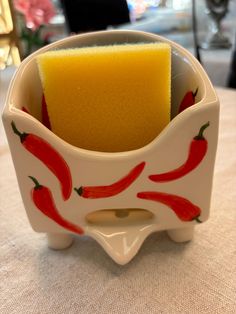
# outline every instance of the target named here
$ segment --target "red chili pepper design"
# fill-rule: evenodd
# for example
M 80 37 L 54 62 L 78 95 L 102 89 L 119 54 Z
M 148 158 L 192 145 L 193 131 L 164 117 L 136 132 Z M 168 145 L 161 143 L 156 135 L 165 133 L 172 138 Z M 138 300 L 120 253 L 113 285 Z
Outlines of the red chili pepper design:
M 29 115 L 29 112 L 27 108 L 23 106 L 22 109 L 22 111 L 28 113 Z
M 190 221 L 195 220 L 199 223 L 203 222 L 199 219 L 199 217 L 201 213 L 201 209 L 197 206 L 192 203 L 188 200 L 184 198 L 179 196 L 166 193 L 158 192 L 141 192 L 137 194 L 138 198 L 159 202 L 169 207 L 173 210 L 180 220 L 185 221 Z
M 74 188 L 75 191 L 82 197 L 92 199 L 111 197 L 120 193 L 126 189 L 136 180 L 143 170 L 145 166 L 145 162 L 142 162 L 135 167 L 124 177 L 118 181 L 110 185 L 104 186 L 82 186 L 79 188 Z
M 41 185 L 34 177 L 30 176 L 29 176 L 35 184 L 35 186 L 32 190 L 31 193 L 33 201 L 36 207 L 45 215 L 49 218 L 56 222 L 59 225 L 65 228 L 66 229 L 78 234 L 83 234 L 83 232 L 82 228 L 68 221 L 61 216 L 56 207 L 54 201 L 52 193 L 49 188 L 46 187 Z
M 149 175 L 149 179 L 155 182 L 166 182 L 178 179 L 184 176 L 190 172 L 198 166 L 201 162 L 206 154 L 207 150 L 208 144 L 206 140 L 203 136 L 203 134 L 204 130 L 211 124 L 208 122 L 201 127 L 197 136 L 195 136 L 191 142 L 189 149 L 188 157 L 184 164 L 177 168 L 171 171 L 159 174 Z
M 24 132 L 22 133 L 17 129 L 15 124 L 12 120 L 11 125 L 13 130 L 15 134 L 19 136 L 22 144 L 25 148 L 37 158 L 42 161 L 47 168 L 57 177 L 61 185 L 62 193 L 64 200 L 66 200 L 70 197 L 72 189 L 72 180 L 70 170 L 66 162 L 60 154 L 47 142 L 38 136 L 34 134 L 29 134 Z
M 198 87 L 195 92 L 190 91 L 186 93 L 179 107 L 179 113 L 191 106 L 195 104 L 195 98 L 198 92 Z
M 44 94 L 43 93 L 42 100 L 42 122 L 47 128 L 51 130 L 51 126 L 48 114 L 46 101 L 45 98 Z

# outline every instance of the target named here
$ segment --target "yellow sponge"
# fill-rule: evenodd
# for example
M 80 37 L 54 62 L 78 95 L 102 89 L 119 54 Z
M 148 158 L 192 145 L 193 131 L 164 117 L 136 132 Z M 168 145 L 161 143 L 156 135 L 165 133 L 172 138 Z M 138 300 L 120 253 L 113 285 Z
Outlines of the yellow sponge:
M 149 43 L 145 44 L 133 44 L 67 49 L 47 52 L 38 56 L 37 60 L 48 110 L 52 131 L 66 141 L 75 146 L 91 150 L 111 152 L 126 151 L 140 148 L 153 140 L 170 121 L 170 85 L 171 53 L 169 44 L 159 43 Z

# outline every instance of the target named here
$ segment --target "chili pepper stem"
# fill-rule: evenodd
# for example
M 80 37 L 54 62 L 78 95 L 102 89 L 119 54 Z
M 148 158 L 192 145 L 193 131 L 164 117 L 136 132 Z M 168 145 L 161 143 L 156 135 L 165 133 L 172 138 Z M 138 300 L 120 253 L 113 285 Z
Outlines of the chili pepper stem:
M 195 140 L 200 140 L 204 139 L 203 133 L 206 128 L 209 127 L 210 123 L 209 121 L 201 127 L 197 136 L 194 137 Z
M 17 128 L 13 120 L 11 123 L 12 128 L 14 133 L 18 135 L 20 137 L 21 137 L 23 133 L 20 132 Z
M 82 186 L 78 188 L 74 188 L 75 191 L 81 196 L 83 192 L 83 190 Z
M 34 182 L 35 186 L 34 189 L 39 189 L 43 186 L 37 181 L 37 179 L 32 176 L 27 176 Z
M 21 142 L 23 142 L 25 138 L 28 134 L 26 133 L 21 133 L 17 128 L 14 121 L 12 121 L 11 124 L 12 128 L 14 133 L 20 137 Z
M 193 219 L 195 220 L 195 221 L 199 223 L 203 223 L 202 222 L 199 218 L 199 216 Z
M 197 97 L 196 96 L 198 92 L 198 87 L 194 93 L 193 92 L 193 97 Z

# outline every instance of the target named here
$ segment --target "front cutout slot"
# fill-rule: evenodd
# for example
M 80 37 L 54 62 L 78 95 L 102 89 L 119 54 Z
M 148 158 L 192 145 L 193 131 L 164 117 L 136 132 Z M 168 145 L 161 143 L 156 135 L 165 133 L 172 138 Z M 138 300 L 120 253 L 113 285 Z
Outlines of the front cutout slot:
M 100 210 L 90 213 L 86 216 L 86 220 L 89 224 L 94 225 L 100 225 L 98 226 L 105 225 L 113 226 L 115 225 L 119 226 L 124 225 L 137 224 L 149 222 L 154 218 L 154 214 L 151 212 L 147 210 L 143 209 L 135 209 L 131 208 L 133 209 L 110 209 Z

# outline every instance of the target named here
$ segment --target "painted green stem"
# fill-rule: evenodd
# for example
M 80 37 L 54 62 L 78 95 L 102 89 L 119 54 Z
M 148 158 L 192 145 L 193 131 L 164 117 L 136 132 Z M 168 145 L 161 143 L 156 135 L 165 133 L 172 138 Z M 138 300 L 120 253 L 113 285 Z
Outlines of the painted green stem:
M 36 178 L 32 176 L 27 176 L 34 182 L 35 186 L 34 189 L 38 189 L 42 188 L 42 185 L 38 182 Z
M 11 124 L 12 128 L 14 133 L 19 136 L 22 143 L 23 143 L 25 139 L 28 135 L 28 134 L 24 132 L 22 133 L 18 130 L 16 126 L 14 121 L 12 121 Z
M 200 140 L 204 139 L 203 133 L 206 128 L 209 127 L 210 123 L 209 121 L 201 127 L 198 134 L 194 139 L 196 140 Z
M 199 218 L 200 217 L 197 217 L 193 219 L 199 223 L 203 223 L 202 222 Z
M 75 191 L 81 196 L 83 192 L 83 190 L 82 186 L 78 188 L 74 188 Z
M 197 97 L 196 96 L 198 92 L 198 87 L 194 93 L 193 92 L 193 97 Z

